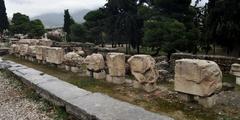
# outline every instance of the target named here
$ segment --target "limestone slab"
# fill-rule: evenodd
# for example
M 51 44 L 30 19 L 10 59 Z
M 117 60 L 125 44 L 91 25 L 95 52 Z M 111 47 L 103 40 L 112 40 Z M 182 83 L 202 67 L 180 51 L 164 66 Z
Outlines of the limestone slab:
M 77 116 L 82 120 L 96 119 L 97 120 L 174 120 L 168 117 L 161 116 L 157 114 L 149 112 L 137 106 L 129 104 L 130 103 L 122 102 L 120 101 L 99 93 L 93 93 L 95 94 L 88 95 L 84 97 L 77 98 L 73 100 L 70 101 L 71 105 L 67 105 L 66 109 L 70 112 L 74 112 L 71 114 L 79 115 Z M 79 112 L 77 111 L 86 113 L 83 117 L 77 113 Z M 87 118 L 86 114 L 88 114 Z

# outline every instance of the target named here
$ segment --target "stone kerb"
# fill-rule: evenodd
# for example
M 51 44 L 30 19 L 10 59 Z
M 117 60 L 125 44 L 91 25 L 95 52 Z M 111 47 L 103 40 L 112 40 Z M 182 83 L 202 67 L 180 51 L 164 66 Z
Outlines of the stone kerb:
M 73 85 L 60 80 L 59 79 L 41 72 L 13 62 L 0 61 L 0 65 L 1 69 L 6 69 L 11 72 L 17 76 L 21 78 L 21 79 L 27 86 L 31 87 L 41 96 L 51 102 L 57 105 L 65 107 L 68 113 L 82 120 L 141 120 L 172 120 L 174 119 L 164 116 L 144 110 L 144 109 L 134 105 L 114 99 L 106 95 L 99 93 L 94 93 L 84 90 Z
M 125 76 L 126 72 L 125 67 L 126 66 L 125 61 L 125 54 L 123 53 L 108 53 L 106 57 L 106 61 L 109 73 L 106 78 L 108 82 L 111 82 L 117 84 L 121 84 L 125 83 Z

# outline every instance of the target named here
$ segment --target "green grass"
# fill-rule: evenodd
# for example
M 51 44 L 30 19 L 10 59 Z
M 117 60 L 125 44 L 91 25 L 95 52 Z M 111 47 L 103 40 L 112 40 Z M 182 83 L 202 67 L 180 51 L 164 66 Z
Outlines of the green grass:
M 172 97 L 173 101 L 171 101 L 154 97 L 150 98 L 146 97 L 147 94 L 144 91 L 136 89 L 123 85 L 116 85 L 109 83 L 104 80 L 96 80 L 92 78 L 88 77 L 82 77 L 75 73 L 70 72 L 53 67 L 50 67 L 47 65 L 38 64 L 34 62 L 30 62 L 22 59 L 11 56 L 5 56 L 4 59 L 12 60 L 13 61 L 27 66 L 44 72 L 47 74 L 57 77 L 60 79 L 75 85 L 81 88 L 94 92 L 98 92 L 106 94 L 114 98 L 134 104 L 142 107 L 150 111 L 155 112 L 173 117 L 177 120 L 214 120 L 218 119 L 219 115 L 212 110 L 210 109 L 205 109 L 198 105 L 196 106 L 198 107 L 192 107 L 182 103 L 178 102 L 173 98 Z M 224 81 L 229 81 L 233 82 L 232 80 L 232 76 L 224 76 Z M 179 117 L 175 115 L 179 111 L 183 112 L 183 116 Z M 60 112 L 61 114 L 61 109 Z
M 227 82 L 232 84 L 236 84 L 236 77 L 232 75 L 228 74 L 224 74 L 223 77 L 223 82 Z

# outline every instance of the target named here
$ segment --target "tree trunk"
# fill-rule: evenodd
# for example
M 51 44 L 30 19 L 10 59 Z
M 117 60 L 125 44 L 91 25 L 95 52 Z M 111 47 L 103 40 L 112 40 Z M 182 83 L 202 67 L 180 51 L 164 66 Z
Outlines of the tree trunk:
M 137 54 L 140 54 L 140 48 L 138 44 L 137 47 Z
M 159 53 L 161 49 L 162 48 L 157 48 L 156 52 L 153 54 L 151 55 L 153 56 L 157 56 Z

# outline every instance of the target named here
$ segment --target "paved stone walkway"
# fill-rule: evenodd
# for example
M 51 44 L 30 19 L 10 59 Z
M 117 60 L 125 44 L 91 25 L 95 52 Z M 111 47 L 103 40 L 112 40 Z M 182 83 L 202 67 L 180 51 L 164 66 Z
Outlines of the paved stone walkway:
M 33 101 L 25 97 L 27 96 L 21 91 L 21 88 L 14 83 L 14 81 L 7 79 L 2 76 L 2 73 L 0 73 L 0 120 L 52 120 L 52 118 L 49 118 L 46 113 L 40 110 L 40 108 L 43 104 L 41 102 L 39 103 Z

